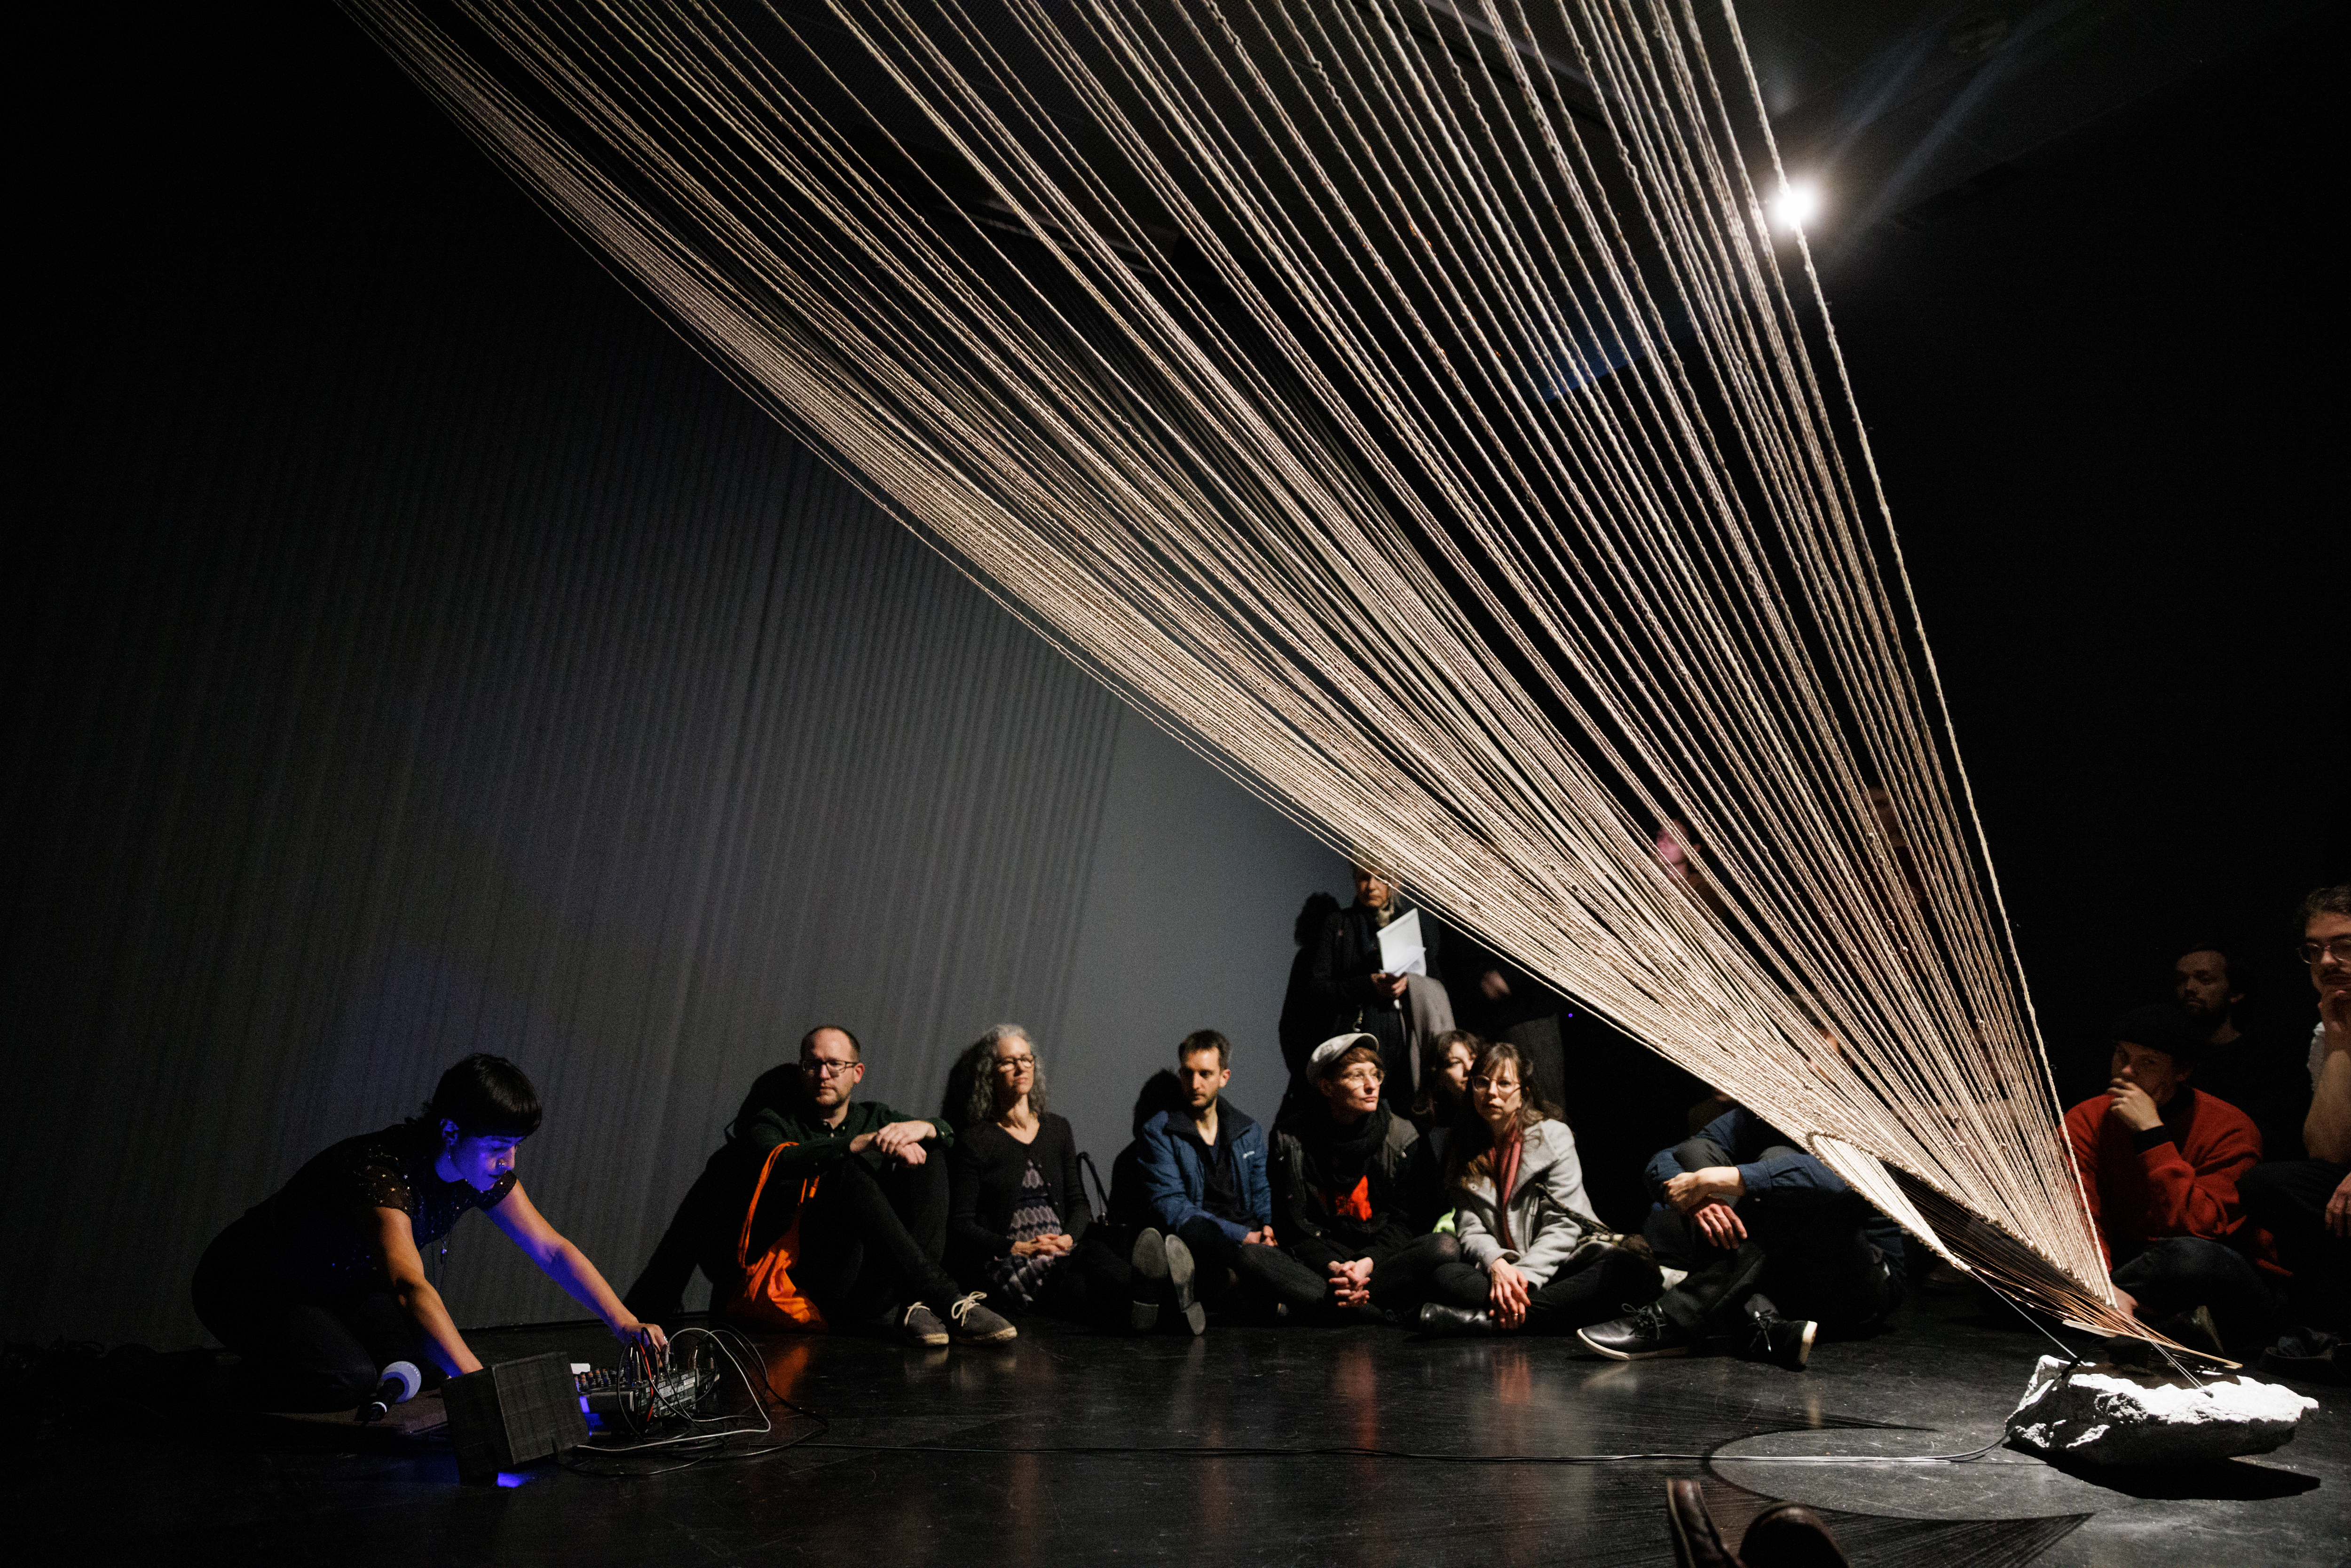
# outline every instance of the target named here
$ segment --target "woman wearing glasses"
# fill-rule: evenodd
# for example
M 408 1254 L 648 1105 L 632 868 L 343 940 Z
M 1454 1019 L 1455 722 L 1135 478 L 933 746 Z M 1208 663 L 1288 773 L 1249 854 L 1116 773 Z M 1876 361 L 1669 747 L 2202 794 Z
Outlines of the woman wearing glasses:
M 1453 1237 L 1427 1233 L 1436 1215 L 1434 1170 L 1413 1124 L 1381 1101 L 1384 1075 L 1380 1041 L 1369 1032 L 1353 1032 L 1324 1040 L 1311 1055 L 1308 1071 L 1315 1094 L 1274 1136 L 1271 1179 L 1278 1227 L 1290 1255 L 1327 1280 L 1329 1304 L 1343 1309 L 1369 1307 L 1403 1316 L 1419 1308 L 1437 1267 L 1460 1256 Z
M 1042 1067 L 1025 1029 L 1006 1023 L 993 1028 L 965 1052 L 949 1082 L 970 1084 L 959 1117 L 950 1164 L 948 1261 L 967 1287 L 986 1291 L 1013 1310 L 1107 1323 L 1128 1321 L 1132 1270 L 1093 1231 L 1093 1218 L 1083 1190 L 1073 1132 L 1067 1119 L 1048 1111 Z
M 1439 1266 L 1418 1321 L 1423 1331 L 1439 1333 L 1564 1333 L 1610 1319 L 1662 1293 L 1659 1271 L 1643 1251 L 1615 1243 L 1591 1215 L 1573 1134 L 1552 1107 L 1529 1092 L 1529 1062 L 1517 1046 L 1499 1041 L 1485 1047 L 1470 1071 L 1468 1103 L 1448 1143 L 1446 1187 L 1456 1201 L 1461 1259 Z

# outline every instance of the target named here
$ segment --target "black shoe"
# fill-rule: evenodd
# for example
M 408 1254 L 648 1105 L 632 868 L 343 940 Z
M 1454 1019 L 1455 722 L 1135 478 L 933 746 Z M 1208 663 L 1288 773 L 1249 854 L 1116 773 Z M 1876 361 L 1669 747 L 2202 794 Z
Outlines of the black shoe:
M 1177 1236 L 1165 1236 L 1162 1242 L 1167 1286 L 1172 1306 L 1196 1338 L 1204 1333 L 1207 1324 L 1207 1312 L 1196 1297 L 1196 1265 L 1187 1245 Z
M 2330 1385 L 2351 1383 L 2351 1358 L 2342 1355 L 2340 1338 L 2333 1333 L 2306 1328 L 2294 1328 L 2281 1334 L 2275 1345 L 2262 1354 L 2260 1369 L 2273 1375 Z
M 1130 1252 L 1130 1265 L 1134 1278 L 1130 1312 L 1130 1330 L 1145 1333 L 1156 1326 L 1170 1272 L 1166 1239 L 1155 1228 L 1144 1228 L 1138 1235 Z
M 1813 1321 L 1783 1319 L 1767 1297 L 1758 1294 L 1750 1297 L 1743 1309 L 1737 1352 L 1745 1359 L 1772 1362 L 1792 1370 L 1800 1370 L 1806 1364 L 1818 1328 Z
M 1431 1301 L 1421 1307 L 1414 1323 L 1420 1333 L 1432 1335 L 1491 1336 L 1504 1332 L 1489 1311 L 1468 1309 Z
M 1697 1336 L 1670 1322 L 1663 1309 L 1654 1303 L 1631 1310 L 1628 1316 L 1580 1330 L 1577 1337 L 1586 1347 L 1607 1357 L 1625 1361 L 1687 1354 Z

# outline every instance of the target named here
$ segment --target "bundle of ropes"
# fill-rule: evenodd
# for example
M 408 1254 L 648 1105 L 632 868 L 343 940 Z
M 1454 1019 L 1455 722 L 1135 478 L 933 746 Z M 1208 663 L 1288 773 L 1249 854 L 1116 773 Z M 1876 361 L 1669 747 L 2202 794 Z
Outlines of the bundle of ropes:
M 354 16 L 460 123 L 742 386 L 1047 638 L 1263 798 L 1805 1145 L 1945 1257 L 2062 1315 L 2127 1331 L 2112 1301 L 1973 807 L 1809 252 L 1768 222 L 1764 201 L 1785 181 L 1735 16 L 1655 0 L 798 0 L 345 1 Z

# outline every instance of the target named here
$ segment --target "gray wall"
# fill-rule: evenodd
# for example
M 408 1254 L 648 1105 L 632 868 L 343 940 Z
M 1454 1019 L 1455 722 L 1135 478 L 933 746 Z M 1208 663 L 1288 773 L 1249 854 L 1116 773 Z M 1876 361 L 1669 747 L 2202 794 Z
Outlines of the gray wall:
M 1352 897 L 1347 864 L 1131 710 L 1121 716 L 1061 1040 L 1044 1043 L 1049 1070 L 1072 1064 L 1050 1083 L 1055 1108 L 1071 1118 L 1081 1144 L 1096 1151 L 1115 1151 L 1127 1138 L 1135 1090 L 1154 1070 L 1173 1064 L 1173 1045 L 1194 1029 L 1217 1029 L 1234 1044 L 1231 1102 L 1270 1122 L 1285 1084 L 1276 1033 L 1298 907 L 1311 890 Z
M 1340 881 L 1333 857 L 1116 704 L 747 404 L 459 143 L 330 14 L 306 22 L 332 68 L 154 100 L 173 135 L 129 139 L 120 172 L 173 214 L 164 246 L 97 230 L 74 282 L 106 308 L 58 313 L 59 339 L 38 347 L 33 476 L 20 501 L 38 539 L 12 562 L 0 716 L 0 1013 L 18 1115 L 0 1155 L 0 1333 L 181 1344 L 199 1338 L 184 1284 L 206 1239 L 327 1143 L 412 1113 L 447 1062 L 474 1049 L 511 1054 L 537 1079 L 551 1113 L 521 1161 L 532 1196 L 623 1288 L 749 1082 L 816 1020 L 848 1022 L 869 1042 L 872 1094 L 930 1111 L 953 1053 L 992 1021 L 1017 1018 L 1038 1031 L 1063 1103 L 1107 1165 L 1137 1082 L 1186 1030 L 1214 1023 L 1243 1044 L 1239 1088 L 1270 1111 L 1273 1028 L 1298 901 Z M 467 1221 L 443 1263 L 455 1311 L 470 1324 L 578 1315 L 486 1222 Z

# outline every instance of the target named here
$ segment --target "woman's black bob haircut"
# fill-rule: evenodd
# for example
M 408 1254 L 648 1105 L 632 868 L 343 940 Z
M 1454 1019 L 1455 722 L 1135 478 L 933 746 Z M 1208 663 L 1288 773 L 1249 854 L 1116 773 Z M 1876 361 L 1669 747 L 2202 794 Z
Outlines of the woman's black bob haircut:
M 525 1137 L 538 1131 L 544 1116 L 538 1096 L 528 1078 L 511 1061 L 491 1054 L 476 1052 L 445 1071 L 423 1110 L 423 1118 L 435 1128 L 444 1121 L 454 1123 L 462 1136 Z

